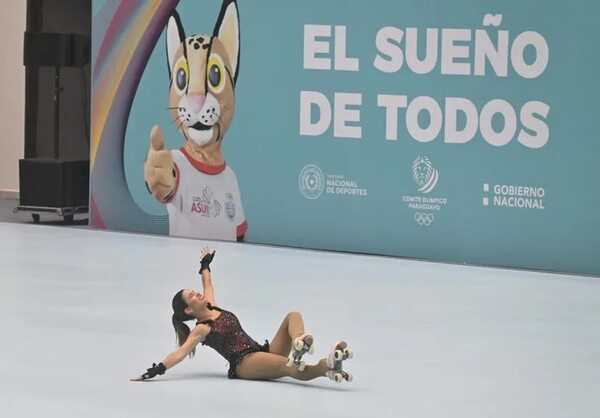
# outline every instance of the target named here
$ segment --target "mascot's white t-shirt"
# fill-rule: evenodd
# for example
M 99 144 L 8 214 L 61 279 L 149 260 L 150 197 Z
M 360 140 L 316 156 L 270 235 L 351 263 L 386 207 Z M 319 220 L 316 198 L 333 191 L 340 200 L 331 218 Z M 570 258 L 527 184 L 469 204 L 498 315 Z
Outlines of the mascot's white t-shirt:
M 170 235 L 176 236 L 234 241 L 246 232 L 247 225 L 241 202 L 241 197 L 236 176 L 232 169 L 225 164 L 218 166 L 207 166 L 190 159 L 184 154 L 185 149 L 171 151 L 175 163 L 179 172 L 179 182 L 177 191 L 172 201 L 167 204 L 167 208 L 169 215 Z

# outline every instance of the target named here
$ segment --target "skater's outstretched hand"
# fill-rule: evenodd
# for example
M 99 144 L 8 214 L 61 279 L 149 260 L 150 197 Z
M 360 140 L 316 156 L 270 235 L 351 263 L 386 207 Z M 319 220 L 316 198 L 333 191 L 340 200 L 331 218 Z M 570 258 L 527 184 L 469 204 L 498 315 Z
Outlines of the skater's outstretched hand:
M 201 259 L 201 267 L 199 272 L 201 275 L 204 270 L 212 271 L 210 269 L 210 264 L 212 261 L 216 252 L 217 251 L 211 251 L 211 249 L 207 246 L 202 249 L 201 254 L 202 258 Z
M 157 365 L 154 362 L 151 368 L 148 368 L 146 372 L 139 376 L 134 378 L 131 378 L 130 381 L 141 381 L 153 378 L 157 375 L 162 375 L 166 372 L 166 367 L 162 362 Z
M 209 254 L 211 254 L 211 259 L 212 261 L 212 256 L 213 258 L 216 251 L 212 250 L 211 249 L 211 248 L 207 246 L 203 248 L 202 247 L 201 254 L 202 258 L 206 257 Z

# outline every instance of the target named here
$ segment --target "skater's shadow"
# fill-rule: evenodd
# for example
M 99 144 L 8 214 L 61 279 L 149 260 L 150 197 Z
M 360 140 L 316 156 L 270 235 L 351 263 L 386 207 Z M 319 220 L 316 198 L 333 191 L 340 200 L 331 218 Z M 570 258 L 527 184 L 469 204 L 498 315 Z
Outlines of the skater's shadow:
M 322 390 L 338 392 L 355 392 L 354 388 L 343 387 L 327 385 L 328 384 L 319 384 L 315 382 L 314 383 L 289 380 L 257 380 L 255 381 L 247 381 L 255 384 L 276 385 L 288 385 L 307 390 Z
M 287 380 L 252 380 L 234 379 L 238 382 L 244 382 L 244 384 L 271 385 L 287 385 L 292 386 L 306 390 L 324 390 L 338 392 L 353 392 L 354 388 L 332 386 L 324 384 L 320 384 L 307 382 L 299 382 Z M 210 372 L 205 373 L 192 373 L 174 376 L 172 375 L 168 377 L 164 376 L 159 379 L 151 379 L 143 381 L 146 383 L 155 383 L 173 381 L 209 380 L 229 380 L 226 374 L 222 373 Z
M 199 380 L 228 380 L 227 375 L 222 373 L 212 373 L 194 373 L 182 375 L 172 375 L 168 377 L 162 377 L 159 379 L 154 379 L 146 380 L 143 382 L 157 382 L 176 381 Z

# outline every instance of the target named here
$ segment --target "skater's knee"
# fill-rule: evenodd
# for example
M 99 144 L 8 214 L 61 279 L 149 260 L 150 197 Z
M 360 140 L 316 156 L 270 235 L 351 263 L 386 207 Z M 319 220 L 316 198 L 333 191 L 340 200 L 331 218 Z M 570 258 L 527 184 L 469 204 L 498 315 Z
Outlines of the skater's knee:
M 296 311 L 290 311 L 286 316 L 286 318 L 288 321 L 293 320 L 302 319 L 302 316 L 300 312 Z

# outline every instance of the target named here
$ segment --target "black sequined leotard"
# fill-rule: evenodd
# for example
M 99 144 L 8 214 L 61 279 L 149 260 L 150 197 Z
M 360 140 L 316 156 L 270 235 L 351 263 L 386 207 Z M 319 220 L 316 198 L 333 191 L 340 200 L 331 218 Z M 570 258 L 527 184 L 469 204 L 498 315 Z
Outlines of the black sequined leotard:
M 243 359 L 248 354 L 261 351 L 265 352 L 269 352 L 269 344 L 267 340 L 263 346 L 251 338 L 242 328 L 238 319 L 232 312 L 216 307 L 211 308 L 222 313 L 214 320 L 199 321 L 198 324 L 206 324 L 211 326 L 211 330 L 202 343 L 204 345 L 211 347 L 224 357 L 228 361 L 230 366 L 228 373 L 228 378 L 236 378 L 236 367 Z

